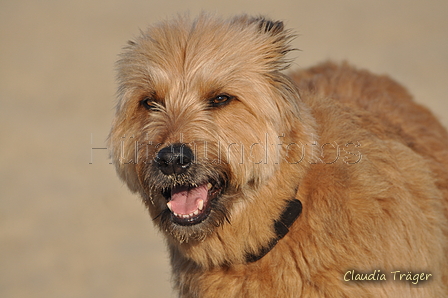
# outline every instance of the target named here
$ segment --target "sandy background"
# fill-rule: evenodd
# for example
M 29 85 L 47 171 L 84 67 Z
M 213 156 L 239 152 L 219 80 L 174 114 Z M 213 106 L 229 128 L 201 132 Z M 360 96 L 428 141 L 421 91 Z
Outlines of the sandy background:
M 305 67 L 329 58 L 337 60 L 347 59 L 358 66 L 380 73 L 388 73 L 407 86 L 419 101 L 431 107 L 444 123 L 448 125 L 448 0 L 420 1 L 263 1 L 190 1 L 186 0 L 140 1 L 101 0 L 97 1 L 2 0 L 0 7 L 0 297 L 56 297 L 171 297 L 168 262 L 162 239 L 152 227 L 151 221 L 138 198 L 130 194 L 117 178 L 104 150 L 91 150 L 92 147 L 104 147 L 113 113 L 115 87 L 114 78 L 114 62 L 125 43 L 149 24 L 179 12 L 189 11 L 195 16 L 200 10 L 215 11 L 224 15 L 239 13 L 265 14 L 283 20 L 301 35 L 293 44 L 303 51 L 296 53 L 295 68 Z

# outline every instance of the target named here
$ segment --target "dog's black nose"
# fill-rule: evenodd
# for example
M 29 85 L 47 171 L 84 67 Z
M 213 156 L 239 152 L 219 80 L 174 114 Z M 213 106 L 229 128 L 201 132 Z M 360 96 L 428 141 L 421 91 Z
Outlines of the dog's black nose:
M 156 164 L 159 169 L 166 175 L 181 174 L 185 172 L 190 166 L 193 160 L 194 156 L 192 151 L 189 147 L 184 144 L 174 144 L 169 146 L 162 148 L 158 153 L 155 159 Z

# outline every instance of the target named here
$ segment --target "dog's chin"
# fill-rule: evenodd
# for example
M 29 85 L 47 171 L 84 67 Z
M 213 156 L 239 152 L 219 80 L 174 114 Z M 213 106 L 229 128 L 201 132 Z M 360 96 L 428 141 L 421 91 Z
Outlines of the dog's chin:
M 177 185 L 161 189 L 160 192 L 166 204 L 166 208 L 160 213 L 160 224 L 162 231 L 166 233 L 180 243 L 194 241 L 202 241 L 218 227 L 222 225 L 226 220 L 229 221 L 228 212 L 226 206 L 229 200 L 223 183 L 210 180 L 205 182 L 182 185 Z

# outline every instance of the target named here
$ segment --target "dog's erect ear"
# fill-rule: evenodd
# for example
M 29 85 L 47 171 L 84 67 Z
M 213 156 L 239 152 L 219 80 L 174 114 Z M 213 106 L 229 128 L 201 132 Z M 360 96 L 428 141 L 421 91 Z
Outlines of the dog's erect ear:
M 291 60 L 285 58 L 286 54 L 291 51 L 296 50 L 290 46 L 290 41 L 296 37 L 291 31 L 284 28 L 284 23 L 281 21 L 275 21 L 262 17 L 254 17 L 248 19 L 248 23 L 257 25 L 257 29 L 261 35 L 267 37 L 264 39 L 265 43 L 265 47 L 259 48 L 264 51 L 263 55 L 266 61 L 277 70 L 282 70 L 287 68 L 290 66 Z
M 259 32 L 263 34 L 267 34 L 271 36 L 278 36 L 276 35 L 282 36 L 287 35 L 290 31 L 284 29 L 284 23 L 281 21 L 274 21 L 262 16 L 253 17 L 245 14 L 234 17 L 232 21 L 238 23 L 248 25 L 257 25 Z
M 263 17 L 253 18 L 252 22 L 258 23 L 260 31 L 263 33 L 268 33 L 274 35 L 278 34 L 284 30 L 284 25 L 282 21 L 274 21 L 266 19 Z

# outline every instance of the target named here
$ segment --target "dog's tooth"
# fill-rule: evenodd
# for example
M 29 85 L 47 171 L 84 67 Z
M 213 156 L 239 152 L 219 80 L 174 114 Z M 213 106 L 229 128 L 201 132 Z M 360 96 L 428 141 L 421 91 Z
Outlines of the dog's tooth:
M 169 202 L 167 203 L 167 207 L 168 207 L 170 211 L 172 211 L 171 202 Z
M 198 205 L 198 210 L 202 211 L 204 206 L 204 202 L 201 198 L 201 200 L 199 200 Z
M 198 209 L 193 213 L 191 214 L 194 216 L 195 216 L 199 214 L 199 209 Z
M 179 214 L 178 214 L 174 212 L 173 213 L 174 215 L 179 217 Z
M 189 215 L 185 215 L 187 214 L 183 215 L 183 218 L 189 218 L 191 216 Z
M 212 184 L 210 183 L 209 184 L 208 182 L 207 187 L 209 191 L 212 187 Z

